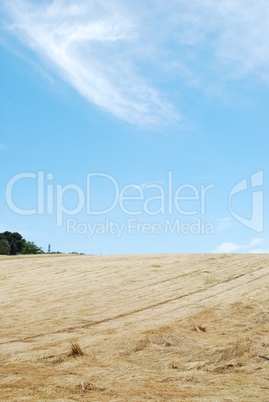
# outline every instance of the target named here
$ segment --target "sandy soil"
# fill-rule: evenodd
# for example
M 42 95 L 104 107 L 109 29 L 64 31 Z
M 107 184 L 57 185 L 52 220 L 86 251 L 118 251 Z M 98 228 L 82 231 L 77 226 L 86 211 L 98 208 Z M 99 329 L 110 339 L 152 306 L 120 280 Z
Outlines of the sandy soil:
M 90 256 L 47 256 L 0 257 L 0 401 L 7 401 L 221 401 L 256 401 L 269 402 L 269 255 L 163 255 L 94 257 Z

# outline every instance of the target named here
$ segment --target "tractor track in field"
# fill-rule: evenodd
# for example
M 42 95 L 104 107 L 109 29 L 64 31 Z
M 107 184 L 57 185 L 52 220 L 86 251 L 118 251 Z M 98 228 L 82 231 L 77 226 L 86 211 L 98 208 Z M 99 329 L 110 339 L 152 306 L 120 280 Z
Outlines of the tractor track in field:
M 160 308 L 160 313 L 162 312 L 160 307 L 167 306 L 171 303 L 182 300 L 186 303 L 183 305 L 177 305 L 175 309 L 179 311 L 187 305 L 191 308 L 191 306 L 196 306 L 209 300 L 215 299 L 217 301 L 212 305 L 217 305 L 224 299 L 223 296 L 227 299 L 229 293 L 233 292 L 237 289 L 240 296 L 245 290 L 249 289 L 248 285 L 252 283 L 256 289 L 257 287 L 256 282 L 269 276 L 269 272 L 268 267 L 263 266 L 252 271 L 245 273 L 234 273 L 234 276 L 228 278 L 208 286 L 202 289 L 199 288 L 190 292 L 168 298 L 152 304 L 127 311 L 97 320 L 89 321 L 82 324 L 78 324 L 74 326 L 70 326 L 54 331 L 50 331 L 20 338 L 14 339 L 4 342 L 0 342 L 1 345 L 9 343 L 17 343 L 29 341 L 49 335 L 53 335 L 73 332 L 80 329 L 85 329 L 107 323 L 131 317 L 137 314 Z M 179 275 L 160 281 L 144 285 L 136 289 L 137 290 L 169 282 L 173 282 L 178 279 L 184 277 L 189 274 L 190 275 L 202 273 L 200 269 Z

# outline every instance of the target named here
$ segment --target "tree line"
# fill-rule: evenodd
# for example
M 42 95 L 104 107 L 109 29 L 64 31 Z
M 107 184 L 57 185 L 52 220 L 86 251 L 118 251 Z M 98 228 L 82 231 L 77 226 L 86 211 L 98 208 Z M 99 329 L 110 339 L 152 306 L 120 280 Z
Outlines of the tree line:
M 34 242 L 26 241 L 22 236 L 22 235 L 17 232 L 13 232 L 5 231 L 7 232 L 0 233 L 0 255 L 7 255 L 30 254 L 39 254 L 43 253 L 42 249 L 35 244 Z

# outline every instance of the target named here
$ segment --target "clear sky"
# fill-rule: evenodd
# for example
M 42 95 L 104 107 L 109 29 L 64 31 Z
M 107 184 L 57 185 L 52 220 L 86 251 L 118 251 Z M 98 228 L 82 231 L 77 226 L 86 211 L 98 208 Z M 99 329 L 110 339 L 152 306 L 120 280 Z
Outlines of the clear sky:
M 132 253 L 247 252 L 269 252 L 268 214 L 269 140 L 269 4 L 267 0 L 192 0 L 136 0 L 89 0 L 85 1 L 61 0 L 0 0 L 0 106 L 1 212 L 0 231 L 19 231 L 28 241 L 33 241 L 46 251 L 50 243 L 53 251 L 82 252 L 89 254 Z

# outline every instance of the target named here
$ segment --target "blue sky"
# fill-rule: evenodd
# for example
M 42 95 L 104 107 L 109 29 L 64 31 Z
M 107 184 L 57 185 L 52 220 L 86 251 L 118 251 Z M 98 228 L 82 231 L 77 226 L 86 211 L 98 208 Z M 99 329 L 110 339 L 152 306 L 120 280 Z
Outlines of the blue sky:
M 0 230 L 19 231 L 28 240 L 36 242 L 46 251 L 49 243 L 54 251 L 100 254 L 118 253 L 265 252 L 269 251 L 268 213 L 269 43 L 269 3 L 264 0 L 168 1 L 72 1 L 60 0 L 48 1 L 2 0 L 0 25 L 0 103 L 1 213 Z M 231 193 L 240 181 L 242 190 Z

